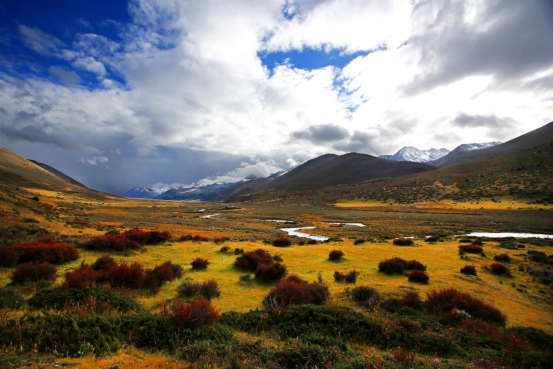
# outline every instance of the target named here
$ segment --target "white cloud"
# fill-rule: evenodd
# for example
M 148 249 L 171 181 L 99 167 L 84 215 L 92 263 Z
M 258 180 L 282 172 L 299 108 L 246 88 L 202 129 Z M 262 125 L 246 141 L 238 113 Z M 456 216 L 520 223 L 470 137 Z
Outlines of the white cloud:
M 14 124 L 18 112 L 25 111 L 39 115 L 36 125 L 50 124 L 51 130 L 64 133 L 87 147 L 97 147 L 109 161 L 114 147 L 133 146 L 125 152 L 147 162 L 153 168 L 164 160 L 159 153 L 161 147 L 258 158 L 245 167 L 232 168 L 209 180 L 242 179 L 248 171 L 261 176 L 322 154 L 355 151 L 376 154 L 392 153 L 403 146 L 411 145 L 423 149 L 447 145 L 450 149 L 463 142 L 503 140 L 539 127 L 553 116 L 553 60 L 550 56 L 553 31 L 548 33 L 534 3 L 523 8 L 514 1 L 369 1 L 365 0 L 253 1 L 246 0 L 210 1 L 135 0 L 130 3 L 132 24 L 117 24 L 122 43 L 91 33 L 76 35 L 70 47 L 34 27 L 20 26 L 25 43 L 32 50 L 57 56 L 79 69 L 96 73 L 101 87 L 95 90 L 76 86 L 61 86 L 31 75 L 23 82 L 12 76 L 0 74 L 0 105 L 6 112 L 6 125 Z M 338 49 L 345 53 L 374 50 L 367 55 L 357 57 L 342 69 L 330 66 L 312 70 L 299 69 L 290 64 L 283 64 L 270 71 L 262 64 L 259 53 L 303 48 Z M 453 120 L 462 113 L 472 116 L 499 117 L 514 122 L 508 132 L 455 125 Z M 317 139 L 317 127 L 338 127 L 339 140 Z M 168 172 L 156 174 L 167 178 L 154 178 L 151 182 L 182 183 Z M 293 132 L 311 132 L 310 139 L 294 139 Z M 509 24 L 528 24 L 522 29 L 511 30 Z M 536 40 L 536 46 L 521 41 L 525 37 Z M 436 137 L 450 137 L 448 143 L 436 142 Z M 112 148 L 106 148 L 106 138 L 113 138 Z M 61 148 L 60 140 L 50 140 Z
M 35 27 L 31 27 L 23 25 L 19 25 L 18 29 L 21 34 L 23 42 L 26 46 L 35 51 L 42 54 L 50 54 L 58 48 L 64 46 L 63 42 L 57 38 L 47 34 Z

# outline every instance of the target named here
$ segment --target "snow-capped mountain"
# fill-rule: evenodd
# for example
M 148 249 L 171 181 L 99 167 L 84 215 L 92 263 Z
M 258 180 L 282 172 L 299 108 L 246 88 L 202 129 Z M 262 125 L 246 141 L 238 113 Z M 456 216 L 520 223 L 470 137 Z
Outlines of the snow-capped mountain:
M 152 199 L 167 191 L 167 189 L 165 188 L 157 189 L 147 188 L 139 186 L 137 186 L 132 189 L 128 191 L 124 194 L 122 195 L 123 197 L 134 198 L 139 198 Z
M 463 144 L 457 147 L 456 150 L 461 151 L 467 152 L 472 151 L 484 149 L 490 147 L 496 146 L 502 143 L 503 142 L 497 141 L 492 141 L 494 142 L 483 143 L 479 143 Z
M 417 162 L 422 163 L 438 159 L 448 154 L 450 151 L 444 148 L 437 149 L 433 148 L 428 150 L 420 150 L 416 148 L 411 146 L 407 146 L 399 150 L 396 154 L 392 155 L 382 155 L 378 157 L 389 160 L 398 161 L 404 161 Z

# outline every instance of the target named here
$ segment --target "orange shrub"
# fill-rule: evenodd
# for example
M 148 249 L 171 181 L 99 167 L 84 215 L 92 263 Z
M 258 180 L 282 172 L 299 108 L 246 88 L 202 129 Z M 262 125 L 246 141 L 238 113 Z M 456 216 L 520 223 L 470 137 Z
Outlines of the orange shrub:
M 207 299 L 201 298 L 187 305 L 183 305 L 181 302 L 177 302 L 173 307 L 173 313 L 172 317 L 178 326 L 181 327 L 193 329 L 206 325 L 217 325 L 220 317 L 219 312 L 210 303 Z
M 33 242 L 15 244 L 8 247 L 17 255 L 17 263 L 36 262 L 47 262 L 57 264 L 66 262 L 78 259 L 80 255 L 75 246 L 64 243 L 58 243 L 54 241 L 50 237 L 46 237 Z

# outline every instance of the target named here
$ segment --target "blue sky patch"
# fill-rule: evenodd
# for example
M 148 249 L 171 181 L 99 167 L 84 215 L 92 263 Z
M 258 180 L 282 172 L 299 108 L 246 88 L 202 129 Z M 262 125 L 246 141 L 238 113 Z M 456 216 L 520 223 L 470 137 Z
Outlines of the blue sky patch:
M 269 70 L 273 71 L 276 66 L 287 63 L 292 65 L 295 68 L 310 70 L 333 66 L 341 69 L 347 65 L 353 60 L 358 57 L 367 55 L 372 51 L 363 51 L 350 54 L 343 54 L 343 50 L 334 49 L 329 51 L 321 49 L 304 48 L 303 50 L 297 50 L 258 53 L 262 62 Z

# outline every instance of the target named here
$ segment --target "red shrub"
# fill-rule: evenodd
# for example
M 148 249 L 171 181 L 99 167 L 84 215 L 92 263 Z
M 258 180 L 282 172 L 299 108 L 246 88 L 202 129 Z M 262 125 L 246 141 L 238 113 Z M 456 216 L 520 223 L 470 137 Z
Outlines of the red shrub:
M 472 244 L 470 245 L 460 245 L 459 248 L 460 251 L 465 253 L 469 253 L 480 254 L 483 252 L 483 248 L 482 247 L 477 245 Z
M 172 236 L 169 232 L 165 231 L 162 232 L 158 231 L 146 231 L 138 229 L 129 230 L 124 232 L 123 236 L 128 239 L 133 241 L 141 245 L 153 245 L 165 242 L 169 240 Z
M 454 289 L 446 289 L 444 290 L 434 290 L 427 293 L 426 307 L 430 311 L 440 315 L 447 313 L 454 309 L 460 310 L 464 310 L 472 316 L 479 319 L 490 322 L 504 325 L 506 322 L 506 317 L 496 308 L 486 303 L 481 299 L 473 297 L 469 293 L 464 293 Z
M 180 278 L 183 276 L 184 272 L 184 270 L 182 266 L 178 264 L 168 261 L 163 264 L 165 265 L 169 265 L 172 269 L 175 280 L 176 278 Z
M 507 254 L 501 254 L 494 256 L 494 260 L 500 262 L 510 262 L 511 259 L 509 255 Z
M 123 235 L 124 237 L 137 243 L 141 245 L 146 245 L 149 240 L 149 233 L 143 230 L 137 229 L 132 229 L 134 230 L 129 230 L 124 232 Z
M 207 268 L 210 263 L 207 259 L 204 259 L 200 257 L 199 257 L 191 261 L 192 270 L 193 269 L 200 270 L 207 269 Z
M 310 245 L 314 245 L 318 244 L 318 241 L 316 240 L 311 239 L 307 241 L 307 244 Z
M 272 242 L 273 246 L 282 247 L 287 247 L 291 245 L 292 244 L 292 240 L 289 238 L 285 237 L 281 237 L 276 239 Z
M 245 269 L 251 271 L 255 271 L 259 264 L 270 264 L 274 262 L 270 254 L 264 250 L 258 248 L 258 250 L 246 252 L 242 253 L 242 255 L 236 258 L 234 265 L 237 267 Z
M 100 237 L 96 237 L 89 241 L 84 243 L 83 246 L 84 248 L 89 249 L 100 251 L 117 250 L 118 251 L 139 250 L 143 247 L 137 242 L 127 238 L 124 235 L 114 234 L 111 235 L 102 236 Z
M 361 272 L 353 270 L 346 273 L 342 273 L 338 271 L 337 270 L 334 274 L 334 278 L 336 282 L 340 282 L 344 281 L 347 283 L 356 283 L 357 278 L 360 273 Z
M 214 239 L 214 243 L 223 243 L 230 240 L 230 238 L 228 237 L 219 237 Z
M 483 246 L 483 244 L 482 240 L 478 239 L 476 239 L 472 241 L 472 244 L 480 246 Z
M 437 242 L 438 240 L 439 239 L 435 236 L 429 236 L 425 238 L 424 242 Z
M 178 301 L 173 308 L 173 318 L 178 326 L 181 327 L 193 329 L 206 325 L 217 325 L 219 320 L 219 312 L 211 305 L 209 301 L 202 297 L 201 299 L 194 301 L 188 305 L 184 305 Z
M 202 296 L 208 300 L 211 300 L 212 298 L 219 297 L 220 295 L 220 290 L 218 284 L 215 280 L 210 280 L 202 283 L 200 288 L 200 292 L 201 296 Z
M 2 245 L 0 245 L 0 267 L 12 267 L 16 264 L 18 257 L 16 253 L 12 248 Z
M 228 246 L 223 246 L 222 248 L 221 246 L 220 252 L 225 253 L 230 250 L 230 247 Z
M 493 274 L 498 275 L 505 275 L 509 276 L 511 275 L 510 271 L 508 267 L 500 263 L 493 263 L 490 265 L 490 269 Z
M 364 244 L 366 241 L 365 239 L 359 238 L 360 239 L 356 239 L 354 242 L 354 245 Z
M 173 269 L 171 263 L 164 263 L 164 264 L 157 266 L 152 269 L 146 270 L 141 284 L 143 288 L 147 288 L 154 292 L 158 291 L 162 284 L 166 281 L 173 281 L 174 277 Z
M 91 266 L 94 271 L 107 270 L 116 265 L 117 264 L 114 258 L 108 255 L 104 255 L 100 257 L 99 257 Z
M 197 242 L 209 242 L 209 238 L 204 236 L 198 235 L 196 235 L 192 237 L 192 241 Z
M 167 241 L 171 239 L 172 237 L 171 233 L 170 233 L 166 231 L 150 231 L 149 234 L 149 238 L 147 242 L 148 245 L 155 245 L 166 242 Z
M 394 245 L 403 246 L 413 245 L 414 243 L 412 239 L 406 238 L 396 238 L 398 239 L 394 239 L 393 242 Z
M 465 265 L 467 266 L 462 267 L 460 271 L 462 273 L 468 275 L 477 275 L 477 272 L 475 266 L 469 265 Z
M 356 283 L 357 278 L 360 273 L 361 272 L 353 270 L 345 274 L 345 282 L 348 283 Z
M 409 291 L 404 294 L 401 298 L 397 300 L 398 305 L 412 308 L 417 310 L 421 308 L 422 306 L 422 301 L 418 293 L 413 291 Z
M 298 240 L 298 245 L 302 246 L 306 244 L 306 241 L 302 240 L 300 240 L 299 242 Z
M 407 261 L 406 268 L 407 270 L 411 270 L 426 271 L 426 265 L 425 265 L 418 261 L 414 260 L 409 260 L 411 261 Z
M 329 260 L 332 261 L 339 261 L 343 258 L 344 254 L 341 250 L 334 250 L 329 253 Z
M 21 284 L 27 282 L 36 282 L 44 280 L 55 280 L 57 270 L 55 266 L 51 264 L 46 262 L 40 263 L 24 263 L 17 266 L 11 275 L 11 279 L 14 284 Z
M 193 239 L 193 235 L 192 234 L 188 234 L 186 235 L 182 235 L 179 239 L 179 241 L 191 241 Z
M 268 282 L 280 279 L 286 274 L 287 269 L 285 265 L 278 262 L 275 263 L 267 264 L 259 264 L 255 271 L 255 277 L 263 282 Z
M 325 286 L 316 282 L 308 283 L 295 275 L 292 275 L 270 291 L 263 301 L 264 306 L 269 309 L 282 309 L 293 305 L 308 304 L 314 304 L 321 305 L 328 299 L 329 295 L 328 287 Z
M 404 260 L 400 258 L 396 257 L 391 259 L 386 260 L 379 263 L 379 271 L 388 274 L 392 274 L 396 273 L 401 274 L 403 273 L 407 266 L 407 261 Z
M 47 237 L 33 242 L 15 244 L 9 247 L 18 257 L 18 263 L 35 262 L 51 262 L 49 263 L 57 264 L 78 259 L 80 255 L 77 249 L 72 245 L 64 243 L 58 243 Z
M 145 270 L 141 264 L 137 262 L 134 262 L 130 265 L 123 263 L 119 264 L 106 271 L 99 272 L 95 280 L 99 283 L 107 283 L 112 287 L 117 287 L 135 289 L 142 287 Z
M 64 288 L 73 288 L 82 289 L 91 287 L 95 285 L 95 281 L 96 275 L 95 271 L 90 266 L 85 266 L 70 272 L 65 273 L 65 281 L 63 285 Z
M 338 271 L 335 271 L 334 276 L 334 280 L 337 282 L 343 282 L 345 279 L 345 274 Z
M 429 277 L 426 273 L 421 271 L 415 270 L 408 275 L 408 281 L 411 282 L 424 283 L 424 284 L 428 283 L 429 279 Z

